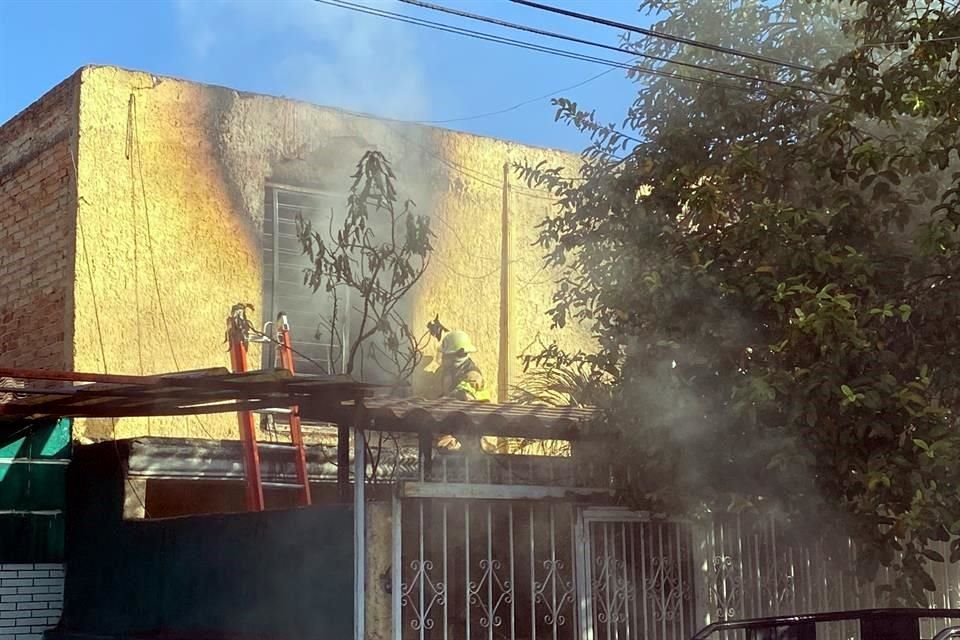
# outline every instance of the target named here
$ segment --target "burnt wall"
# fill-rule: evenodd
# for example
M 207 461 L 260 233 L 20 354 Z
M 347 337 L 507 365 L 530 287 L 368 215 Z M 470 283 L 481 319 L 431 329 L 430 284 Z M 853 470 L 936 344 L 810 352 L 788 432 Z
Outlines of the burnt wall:
M 73 357 L 78 369 L 141 373 L 228 365 L 223 339 L 224 320 L 231 305 L 244 300 L 263 310 L 263 230 L 266 186 L 271 183 L 331 193 L 332 207 L 343 212 L 354 166 L 366 150 L 380 150 L 393 163 L 400 197 L 414 200 L 417 212 L 430 216 L 436 237 L 432 264 L 402 311 L 418 333 L 437 314 L 447 327 L 468 330 L 480 350 L 475 356 L 489 384 L 495 387 L 501 361 L 502 303 L 513 294 L 509 323 L 509 351 L 513 356 L 555 338 L 568 347 L 587 346 L 585 333 L 575 330 L 551 331 L 545 315 L 555 286 L 534 243 L 537 225 L 550 211 L 554 200 L 508 176 L 509 243 L 505 253 L 502 245 L 505 163 L 524 162 L 562 165 L 574 172 L 578 159 L 570 154 L 429 127 L 385 121 L 303 103 L 106 67 L 83 69 L 79 119 L 79 218 L 89 242 L 76 253 L 76 268 L 93 268 L 94 280 L 76 278 Z M 132 437 L 144 435 L 233 438 L 237 431 L 234 416 L 207 416 L 200 419 L 118 420 L 115 424 L 78 421 L 77 431 L 91 437 Z M 96 316 L 111 322 L 103 362 Z M 416 393 L 429 393 L 427 369 L 415 378 Z M 500 270 L 505 255 L 511 267 L 505 288 Z M 252 350 L 251 360 L 259 364 L 259 349 Z

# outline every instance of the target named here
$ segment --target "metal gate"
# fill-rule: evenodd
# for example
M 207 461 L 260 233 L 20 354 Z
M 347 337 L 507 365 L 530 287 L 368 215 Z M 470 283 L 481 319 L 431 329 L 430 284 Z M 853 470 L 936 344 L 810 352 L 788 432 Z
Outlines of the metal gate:
M 578 529 L 584 552 L 578 562 L 579 578 L 583 596 L 580 600 L 582 637 L 586 640 L 678 640 L 690 637 L 695 631 L 695 569 L 692 557 L 692 539 L 690 527 L 683 523 L 649 519 L 646 515 L 616 510 L 588 510 L 581 512 Z
M 689 529 L 683 524 L 651 520 L 633 512 L 584 508 L 564 501 L 394 498 L 394 534 L 393 587 L 393 632 L 395 640 L 470 640 L 474 638 L 517 640 L 634 640 L 682 640 L 695 631 L 692 547 Z
M 402 569 L 394 574 L 394 637 L 398 640 L 497 638 L 549 638 L 555 640 L 576 638 L 574 597 L 575 513 L 571 504 L 524 501 L 480 501 L 468 500 L 396 499 L 394 505 L 394 566 Z

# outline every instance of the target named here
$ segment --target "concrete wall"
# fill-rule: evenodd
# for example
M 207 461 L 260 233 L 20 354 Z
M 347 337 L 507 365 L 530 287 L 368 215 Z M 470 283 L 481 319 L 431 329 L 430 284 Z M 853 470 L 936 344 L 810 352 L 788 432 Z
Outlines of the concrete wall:
M 56 87 L 0 128 L 0 283 L 0 366 L 62 369 L 70 367 L 68 313 L 73 294 L 73 223 L 76 201 L 71 174 L 71 157 L 76 127 L 76 94 L 79 78 L 75 75 Z
M 355 164 L 366 150 L 379 149 L 394 164 L 401 196 L 413 198 L 420 213 L 430 214 L 437 237 L 433 263 L 411 297 L 408 318 L 417 331 L 438 313 L 447 327 L 467 330 L 481 349 L 476 358 L 489 384 L 496 386 L 500 361 L 501 303 L 505 293 L 514 297 L 509 325 L 509 353 L 515 357 L 541 337 L 546 342 L 558 337 L 566 346 L 584 345 L 584 334 L 572 330 L 552 336 L 545 315 L 553 290 L 550 274 L 543 272 L 540 251 L 530 246 L 536 237 L 535 226 L 549 211 L 553 201 L 509 178 L 510 278 L 505 290 L 501 285 L 501 219 L 505 163 L 524 161 L 576 166 L 576 156 L 462 133 L 353 116 L 333 109 L 106 67 L 87 67 L 80 71 L 77 156 L 76 250 L 69 266 L 75 273 L 70 321 L 74 336 L 66 362 L 77 370 L 146 373 L 229 365 L 222 329 L 230 305 L 244 300 L 262 308 L 262 226 L 264 189 L 268 182 L 346 193 Z M 93 438 L 156 435 L 234 438 L 234 416 L 191 418 L 76 422 L 74 434 Z M 417 392 L 426 392 L 427 375 L 416 378 Z

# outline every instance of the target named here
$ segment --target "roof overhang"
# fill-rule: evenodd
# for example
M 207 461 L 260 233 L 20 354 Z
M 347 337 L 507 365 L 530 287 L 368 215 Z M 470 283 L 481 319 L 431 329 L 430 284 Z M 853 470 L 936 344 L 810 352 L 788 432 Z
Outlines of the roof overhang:
M 268 370 L 234 374 L 223 368 L 147 376 L 135 376 L 10 369 L 0 369 L 0 376 L 43 383 L 39 386 L 23 386 L 10 390 L 18 396 L 13 402 L 0 403 L 0 435 L 4 424 L 32 418 L 108 418 L 187 415 L 249 411 L 270 412 L 298 405 L 303 422 L 355 425 L 378 431 L 574 440 L 609 437 L 610 433 L 598 427 L 599 410 L 590 408 L 468 402 L 449 399 L 432 400 L 375 396 L 380 386 L 358 382 L 343 376 L 294 375 L 285 370 Z

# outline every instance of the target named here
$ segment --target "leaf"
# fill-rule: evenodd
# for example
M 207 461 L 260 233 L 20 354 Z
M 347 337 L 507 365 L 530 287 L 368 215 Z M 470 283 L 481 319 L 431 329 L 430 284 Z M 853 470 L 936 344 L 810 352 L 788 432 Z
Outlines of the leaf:
M 936 562 L 944 562 L 944 558 L 942 554 L 932 549 L 926 549 L 923 551 L 923 555 L 930 560 Z

